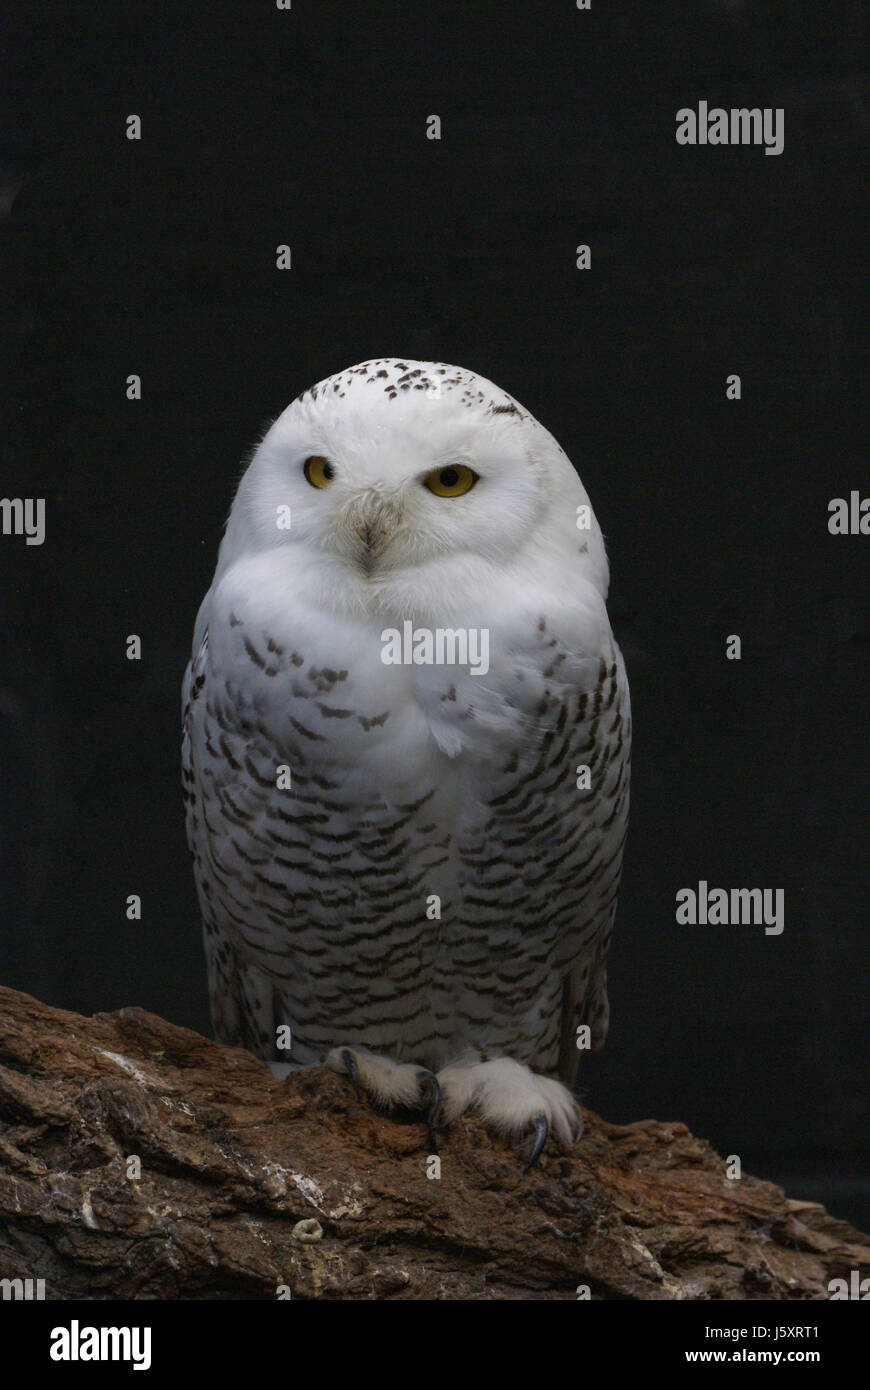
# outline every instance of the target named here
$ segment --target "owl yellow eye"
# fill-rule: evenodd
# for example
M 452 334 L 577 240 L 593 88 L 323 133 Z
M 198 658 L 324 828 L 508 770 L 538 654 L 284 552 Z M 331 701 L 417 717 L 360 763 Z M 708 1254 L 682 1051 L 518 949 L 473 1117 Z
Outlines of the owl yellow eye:
M 467 466 L 460 464 L 456 464 L 434 470 L 427 475 L 424 481 L 427 488 L 436 495 L 442 497 L 458 497 L 468 492 L 478 480 L 479 475 Z
M 311 456 L 304 461 L 304 476 L 311 486 L 321 489 L 328 488 L 334 476 L 334 467 L 327 459 L 321 456 Z

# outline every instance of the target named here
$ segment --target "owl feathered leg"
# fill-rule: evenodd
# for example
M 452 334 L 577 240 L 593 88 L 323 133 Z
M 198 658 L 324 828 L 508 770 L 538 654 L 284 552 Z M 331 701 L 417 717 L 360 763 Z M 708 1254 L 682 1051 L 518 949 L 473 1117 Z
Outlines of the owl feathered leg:
M 528 1067 L 507 1057 L 500 1057 L 484 1061 L 462 1060 L 439 1071 L 438 1080 L 442 1098 L 441 1116 L 444 1124 L 449 1124 L 468 1109 L 477 1112 L 487 1124 L 503 1135 L 519 1140 L 529 1133 L 534 1136 L 531 1154 L 526 1166 L 526 1172 L 537 1162 L 551 1132 L 563 1144 L 570 1146 L 580 1138 L 583 1126 L 581 1109 L 577 1100 L 561 1082 L 534 1072 Z
M 349 1077 L 360 1100 L 365 1093 L 377 1104 L 389 1109 L 399 1106 L 426 1110 L 431 1152 L 437 1152 L 436 1128 L 441 1104 L 440 1085 L 434 1073 L 413 1063 L 403 1063 L 362 1049 L 343 1046 L 332 1049 L 325 1058 L 325 1066 Z
M 529 1067 L 505 1057 L 481 1061 L 471 1054 L 435 1073 L 413 1063 L 404 1063 L 354 1047 L 340 1047 L 330 1050 L 324 1065 L 349 1078 L 361 1099 L 365 1093 L 373 1102 L 387 1109 L 398 1107 L 426 1110 L 431 1153 L 437 1152 L 437 1129 L 448 1125 L 468 1110 L 476 1111 L 492 1129 L 518 1141 L 531 1134 L 532 1145 L 525 1172 L 535 1165 L 551 1134 L 568 1147 L 582 1134 L 582 1112 L 576 1099 L 562 1083 L 534 1072 Z

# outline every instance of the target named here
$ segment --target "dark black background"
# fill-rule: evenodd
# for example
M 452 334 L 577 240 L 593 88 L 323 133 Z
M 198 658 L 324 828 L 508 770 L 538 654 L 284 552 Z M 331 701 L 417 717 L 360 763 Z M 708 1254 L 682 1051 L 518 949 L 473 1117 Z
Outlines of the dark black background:
M 669 4 L 474 3 L 295 0 L 289 13 L 257 1 L 234 5 L 23 5 L 7 21 L 4 42 L 4 410 L 1 495 L 47 498 L 47 540 L 41 548 L 0 536 L 1 981 L 85 1013 L 138 1003 L 182 1023 L 206 1029 L 205 974 L 179 794 L 179 689 L 196 609 L 208 584 L 239 469 L 266 424 L 305 386 L 358 360 L 381 355 L 439 359 L 475 369 L 515 394 L 559 439 L 581 473 L 608 539 L 613 575 L 610 610 L 632 677 L 635 732 L 632 823 L 611 971 L 612 1028 L 606 1053 L 584 1070 L 589 1102 L 611 1119 L 680 1118 L 751 1168 L 870 1226 L 867 1002 L 868 775 L 867 718 L 870 539 L 828 534 L 828 500 L 870 485 L 859 436 L 867 390 L 866 230 L 870 88 L 860 3 L 669 0 Z M 675 112 L 699 101 L 785 108 L 785 152 L 675 145 Z M 785 888 L 786 931 L 777 939 L 754 927 L 678 927 L 674 894 L 704 877 L 711 885 Z M 142 635 L 143 662 L 125 660 L 126 634 Z M 743 661 L 725 661 L 725 635 L 742 636 Z M 725 376 L 742 375 L 743 400 L 725 401 Z M 125 920 L 127 894 L 142 894 L 143 921 Z M 142 375 L 143 401 L 126 401 L 127 374 Z M 142 116 L 142 142 L 125 139 L 127 114 Z M 574 268 L 579 242 L 592 245 L 592 271 Z M 292 246 L 293 271 L 274 268 L 279 243 Z M 443 121 L 441 142 L 425 139 L 431 113 Z

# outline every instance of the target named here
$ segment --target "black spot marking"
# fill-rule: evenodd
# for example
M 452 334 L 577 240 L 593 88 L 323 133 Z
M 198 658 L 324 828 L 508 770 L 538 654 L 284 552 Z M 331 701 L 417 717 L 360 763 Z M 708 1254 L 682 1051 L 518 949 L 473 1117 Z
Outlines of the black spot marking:
M 245 649 L 253 662 L 259 667 L 264 670 L 266 669 L 266 662 L 256 650 L 247 636 L 244 636 L 243 641 Z

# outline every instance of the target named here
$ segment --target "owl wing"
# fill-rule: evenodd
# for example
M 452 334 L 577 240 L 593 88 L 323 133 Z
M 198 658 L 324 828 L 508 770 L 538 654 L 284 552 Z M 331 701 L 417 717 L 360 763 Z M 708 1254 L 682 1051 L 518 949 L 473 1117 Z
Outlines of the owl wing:
M 607 985 L 607 956 L 616 912 L 624 846 L 628 827 L 631 739 L 630 695 L 621 652 L 614 641 L 612 663 L 605 669 L 604 662 L 593 696 L 579 722 L 597 774 L 601 780 L 598 795 L 589 800 L 588 813 L 598 845 L 588 867 L 574 883 L 575 892 L 594 888 L 589 905 L 580 915 L 580 929 L 576 939 L 577 957 L 564 980 L 558 1070 L 566 1084 L 573 1084 L 578 1066 L 578 1027 L 588 1025 L 590 1048 L 597 1051 L 605 1044 L 609 1023 L 609 1003 Z M 573 943 L 575 934 L 569 931 L 568 941 Z
M 203 719 L 209 673 L 209 635 L 208 626 L 198 621 L 193 655 L 186 669 L 182 687 L 182 784 L 187 835 L 203 921 L 203 937 L 208 973 L 211 1020 L 216 1037 L 226 1044 L 256 1049 L 267 1041 L 272 1045 L 275 1035 L 274 991 L 270 980 L 259 970 L 254 969 L 217 917 L 225 915 L 211 911 L 214 865 L 211 859 L 206 826 L 208 791 L 203 779 L 205 731 Z
M 501 760 L 490 757 L 473 790 L 458 838 L 467 911 L 463 952 L 473 971 L 475 942 L 499 964 L 502 975 L 516 979 L 513 1028 L 543 1029 L 531 1063 L 572 1083 L 579 1058 L 577 1028 L 588 1024 L 590 1047 L 601 1047 L 608 1025 L 606 957 L 614 918 L 628 814 L 631 725 L 628 684 L 622 656 L 610 630 L 601 596 L 590 593 L 573 613 L 560 606 L 544 614 L 512 644 L 512 670 L 505 667 L 497 697 L 505 727 Z M 495 717 L 482 692 L 472 720 L 483 734 Z

